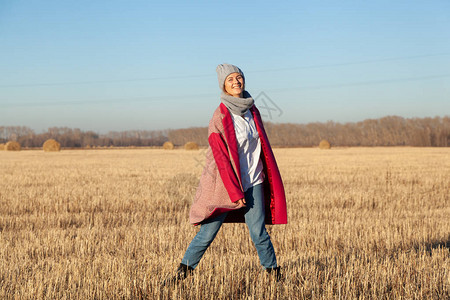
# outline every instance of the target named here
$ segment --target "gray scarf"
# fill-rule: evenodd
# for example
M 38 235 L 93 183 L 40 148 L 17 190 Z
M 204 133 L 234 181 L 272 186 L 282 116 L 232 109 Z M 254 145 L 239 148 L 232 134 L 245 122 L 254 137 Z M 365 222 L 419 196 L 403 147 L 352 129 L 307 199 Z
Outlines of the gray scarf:
M 233 113 L 237 115 L 243 116 L 253 105 L 254 104 L 254 100 L 251 96 L 247 91 L 243 91 L 243 98 L 238 97 L 234 97 L 223 92 L 221 94 L 220 98 L 222 103 Z

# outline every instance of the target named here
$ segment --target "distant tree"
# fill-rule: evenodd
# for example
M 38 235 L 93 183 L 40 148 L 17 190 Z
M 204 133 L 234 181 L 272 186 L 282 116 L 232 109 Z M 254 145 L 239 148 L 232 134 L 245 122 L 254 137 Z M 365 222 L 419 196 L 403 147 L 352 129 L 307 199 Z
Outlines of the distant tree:
M 273 146 L 286 147 L 310 147 L 318 145 L 321 140 L 325 139 L 335 146 L 419 146 L 446 147 L 450 146 L 450 117 L 418 118 L 411 118 L 407 119 L 396 116 L 388 116 L 378 119 L 368 119 L 360 122 L 343 124 L 330 121 L 323 123 L 318 122 L 305 124 L 264 122 L 265 128 L 270 141 Z M 162 146 L 164 142 L 169 141 L 180 147 L 188 142 L 193 142 L 201 146 L 208 146 L 208 127 L 202 127 L 168 130 L 146 130 L 112 131 L 105 134 L 101 134 L 91 131 L 83 131 L 77 128 L 59 127 L 51 127 L 45 132 L 38 134 L 28 127 L 22 126 L 0 126 L 0 144 L 9 141 L 17 141 L 24 147 L 41 147 L 44 142 L 49 139 L 56 139 L 62 147 L 111 146 Z

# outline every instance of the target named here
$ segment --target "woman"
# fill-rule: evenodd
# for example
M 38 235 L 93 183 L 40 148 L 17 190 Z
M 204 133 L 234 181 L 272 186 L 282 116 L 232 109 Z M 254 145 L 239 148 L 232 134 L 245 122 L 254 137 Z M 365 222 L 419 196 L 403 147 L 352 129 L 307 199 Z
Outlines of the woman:
M 209 148 L 207 153 L 206 162 L 190 213 L 190 222 L 196 225 L 201 225 L 199 231 L 190 244 L 175 275 L 164 283 L 172 282 L 184 279 L 197 265 L 208 247 L 214 239 L 223 222 L 245 222 L 249 229 L 251 238 L 257 250 L 261 265 L 270 273 L 275 273 L 278 280 L 280 276 L 280 269 L 277 263 L 272 243 L 264 224 L 287 224 L 287 218 L 285 194 L 281 177 L 268 139 L 264 129 L 260 114 L 251 96 L 245 89 L 245 78 L 243 73 L 238 67 L 228 64 L 221 64 L 216 69 L 221 90 L 221 104 L 215 111 L 209 125 L 208 136 Z

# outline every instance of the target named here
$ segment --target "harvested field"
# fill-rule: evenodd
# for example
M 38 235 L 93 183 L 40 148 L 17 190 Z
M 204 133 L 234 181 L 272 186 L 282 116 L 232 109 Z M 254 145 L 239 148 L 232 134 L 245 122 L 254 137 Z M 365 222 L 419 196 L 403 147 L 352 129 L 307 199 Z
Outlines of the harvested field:
M 189 243 L 199 229 L 188 224 L 189 207 L 201 173 L 205 151 L 149 149 L 67 150 L 51 157 L 40 151 L 0 152 L 0 299 L 72 298 L 77 299 L 311 299 L 356 298 L 387 299 L 445 299 L 450 297 L 450 148 L 334 148 L 326 152 L 316 149 L 275 149 L 288 200 L 288 224 L 268 227 L 285 279 L 279 283 L 272 281 L 261 270 L 255 249 L 244 224 L 225 224 L 192 276 L 176 286 L 162 287 L 160 281 L 173 273 Z

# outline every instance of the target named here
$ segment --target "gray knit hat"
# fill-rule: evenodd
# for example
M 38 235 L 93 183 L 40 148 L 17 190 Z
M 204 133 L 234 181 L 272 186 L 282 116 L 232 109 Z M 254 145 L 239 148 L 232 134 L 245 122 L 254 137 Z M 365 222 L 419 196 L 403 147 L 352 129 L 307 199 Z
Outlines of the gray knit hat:
M 240 73 L 244 78 L 244 83 L 245 81 L 245 77 L 242 71 L 236 66 L 229 64 L 221 64 L 217 66 L 216 70 L 218 78 L 219 88 L 222 90 L 224 86 L 225 80 L 227 77 L 229 75 L 233 73 Z

